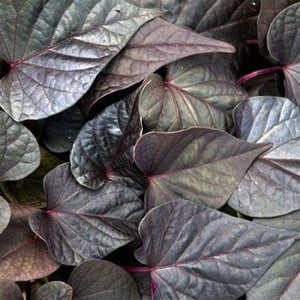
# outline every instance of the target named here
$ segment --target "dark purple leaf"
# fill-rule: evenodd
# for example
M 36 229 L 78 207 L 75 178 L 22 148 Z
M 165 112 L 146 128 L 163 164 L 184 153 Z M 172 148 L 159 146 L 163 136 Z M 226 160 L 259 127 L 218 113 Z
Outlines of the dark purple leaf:
M 50 117 L 45 121 L 44 134 L 44 142 L 47 148 L 53 152 L 57 153 L 61 153 L 66 152 L 71 150 L 74 141 L 76 137 L 84 123 L 84 119 L 82 114 L 80 110 L 75 105 L 67 110 L 61 113 L 54 116 Z
M 62 163 L 62 161 L 42 148 L 40 148 L 41 158 L 41 162 L 38 168 L 32 173 L 24 179 L 17 181 L 12 181 L 0 182 L 0 188 L 10 201 L 17 204 L 21 204 L 29 206 L 40 207 L 46 207 L 46 198 L 43 189 L 43 178 L 47 173 L 58 165 Z
M 258 36 L 258 40 L 261 52 L 265 55 L 268 53 L 267 47 L 266 40 L 267 33 L 270 25 L 273 20 L 280 11 L 292 4 L 298 2 L 298 0 L 261 0 L 261 3 L 260 12 L 258 16 L 257 22 Z
M 262 225 L 267 226 L 284 229 L 291 231 L 300 232 L 300 210 L 299 210 L 289 214 L 278 217 L 268 218 L 255 218 L 253 221 Z
M 141 91 L 139 98 L 139 111 L 142 117 L 143 122 L 148 130 L 163 131 L 173 131 L 195 126 L 211 127 L 230 131 L 232 123 L 231 113 L 229 111 L 242 100 L 247 98 L 246 94 L 240 86 L 236 84 L 236 80 L 231 71 L 228 62 L 224 61 L 224 57 L 213 55 L 199 55 L 182 59 L 167 66 L 167 74 L 165 80 L 158 74 L 151 74 L 145 81 L 145 86 Z
M 59 281 L 53 281 L 48 283 L 47 283 L 41 287 L 39 289 L 35 295 L 33 300 L 72 300 L 73 298 L 72 299 L 73 290 L 71 286 L 63 282 Z
M 6 113 L 0 110 L 0 181 L 15 180 L 21 179 L 25 177 L 36 169 L 40 162 L 40 157 L 39 148 L 36 140 L 32 133 L 27 128 L 11 119 Z
M 69 168 L 69 164 L 63 164 L 54 169 L 46 175 L 44 183 L 48 203 L 46 212 L 38 211 L 33 213 L 30 218 L 30 226 L 34 232 L 44 240 L 45 240 L 51 253 L 56 260 L 67 265 L 77 265 L 85 260 L 96 258 L 102 258 L 114 250 L 128 243 L 136 238 L 137 234 L 137 226 L 143 215 L 143 203 L 132 190 L 116 182 L 107 181 L 99 191 L 90 190 L 78 184 L 72 175 Z
M 226 43 L 210 39 L 180 27 L 176 26 L 158 18 L 150 22 L 141 28 L 125 48 L 108 66 L 97 78 L 91 90 L 85 98 L 84 102 L 85 110 L 89 111 L 92 105 L 101 98 L 115 91 L 124 89 L 142 80 L 148 75 L 164 65 L 180 58 L 199 53 L 222 52 L 228 52 L 230 53 L 235 51 L 234 47 Z
M 142 263 L 150 267 L 151 276 L 158 286 L 153 299 L 236 299 L 245 293 L 267 269 L 277 257 L 289 247 L 294 241 L 293 237 L 294 233 L 287 231 L 276 230 L 224 214 L 201 205 L 184 200 L 178 200 L 163 205 L 152 210 L 146 215 L 139 227 L 139 232 L 144 245 L 134 253 L 136 258 Z
M 274 263 L 252 288 L 247 293 L 247 299 L 251 300 L 262 299 L 283 299 L 281 300 L 297 299 L 299 295 L 299 290 L 300 276 L 299 272 L 300 268 L 300 241 L 295 241 L 293 245 L 277 259 Z M 266 226 L 270 226 L 282 229 L 293 230 L 300 233 L 300 211 L 299 211 L 283 216 L 274 218 L 262 219 L 256 219 L 253 221 Z
M 243 177 L 247 169 L 255 158 L 270 147 L 265 144 L 258 145 L 252 144 L 239 140 L 228 134 L 219 130 L 206 128 L 194 127 L 185 130 L 169 133 L 149 133 L 144 135 L 138 142 L 135 149 L 135 160 L 139 168 L 148 176 L 149 182 L 145 200 L 147 210 L 160 204 L 179 198 L 185 198 L 194 201 L 201 202 L 213 208 L 219 208 L 224 205 Z
M 28 218 L 31 213 L 37 210 L 36 208 L 22 206 L 14 204 L 10 204 L 11 214 L 11 218 L 9 224 L 0 236 L 0 279 L 7 279 L 15 281 L 25 281 L 46 276 L 57 270 L 60 265 L 52 259 L 45 243 L 33 234 L 28 225 Z
M 9 223 L 11 215 L 11 213 L 9 205 L 7 202 L 4 198 L 0 196 L 0 234 L 2 233 L 5 228 L 6 228 Z
M 147 181 L 143 174 L 133 165 L 133 148 L 137 140 L 142 134 L 142 126 L 136 99 L 137 93 L 135 92 L 123 100 L 113 104 L 108 107 L 95 118 L 84 125 L 74 143 L 71 153 L 70 159 L 72 172 L 78 182 L 87 187 L 93 189 L 98 189 L 109 179 L 120 182 L 135 189 L 140 194 L 144 192 Z
M 235 42 L 243 42 L 256 36 L 256 23 L 260 0 L 220 0 L 216 1 L 208 0 L 161 0 L 162 7 L 170 13 L 164 14 L 167 20 L 178 25 L 182 25 L 187 26 L 199 33 L 219 39 Z
M 151 287 L 151 277 L 149 272 L 134 272 L 131 274 L 137 285 L 139 293 L 140 293 L 141 297 L 142 300 L 152 300 Z
M 237 130 L 237 136 L 242 139 L 252 143 L 273 143 L 273 147 L 257 159 L 249 169 L 239 186 L 230 199 L 229 205 L 238 211 L 246 215 L 254 217 L 266 217 L 279 216 L 300 209 L 300 113 L 300 108 L 286 98 L 272 97 L 254 97 L 242 103 L 235 110 L 234 114 Z
M 128 273 L 118 266 L 110 262 L 103 260 L 91 260 L 93 261 L 84 262 L 74 270 L 70 277 L 69 282 L 72 286 L 74 291 L 74 300 L 81 299 L 94 299 L 109 300 L 113 299 L 118 300 L 136 300 L 140 299 L 136 284 L 133 279 Z
M 300 50 L 299 52 L 300 36 L 299 32 L 300 24 L 300 2 L 295 4 L 288 7 L 278 14 L 271 24 L 267 36 L 267 42 L 269 51 L 272 57 L 282 65 L 283 70 L 285 77 L 286 96 L 300 106 L 300 91 L 299 87 L 300 83 Z
M 6 280 L 4 279 L 5 280 L 0 280 L 0 299 L 3 300 L 23 300 L 22 294 L 20 289 L 18 285 L 17 284 L 10 280 Z
M 146 22 L 161 14 L 158 10 L 145 9 L 120 0 L 87 0 L 83 2 L 78 0 L 55 1 L 34 0 L 28 1 L 16 0 L 2 3 L 0 11 L 0 33 L 1 37 L 0 52 L 0 58 L 10 64 L 10 73 L 0 81 L 0 101 L 2 108 L 16 120 L 35 119 L 40 119 L 59 112 L 71 106 L 76 102 L 86 93 L 96 76 L 107 64 L 127 43 L 135 32 Z

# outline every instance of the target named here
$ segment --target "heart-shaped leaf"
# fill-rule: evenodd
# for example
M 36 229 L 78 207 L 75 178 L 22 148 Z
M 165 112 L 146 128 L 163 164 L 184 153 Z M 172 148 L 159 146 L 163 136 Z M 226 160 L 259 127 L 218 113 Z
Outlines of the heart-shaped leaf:
M 158 285 L 153 299 L 236 299 L 247 291 L 267 269 L 277 257 L 289 247 L 294 241 L 292 232 L 276 230 L 224 214 L 201 205 L 184 200 L 176 200 L 153 209 L 145 217 L 138 228 L 143 243 L 142 247 L 135 251 L 136 258 L 142 263 L 149 266 L 152 278 Z
M 72 300 L 73 298 L 72 299 L 73 290 L 71 286 L 63 282 L 59 281 L 53 281 L 48 283 L 47 283 L 40 287 L 34 297 L 34 300 L 40 300 L 51 299 L 56 300 L 54 299 L 63 300 Z
M 231 71 L 228 62 L 224 61 L 224 57 L 213 55 L 199 55 L 182 59 L 167 66 L 167 74 L 165 80 L 158 74 L 151 74 L 145 81 L 145 86 L 139 97 L 139 111 L 145 125 L 148 130 L 163 131 L 173 131 L 195 126 L 212 127 L 230 131 L 232 120 L 229 110 L 233 109 L 236 104 L 248 97 L 240 86 L 235 83 L 236 80 Z
M 133 164 L 133 149 L 138 139 L 142 134 L 142 126 L 136 98 L 137 93 L 135 92 L 123 100 L 113 104 L 108 107 L 95 118 L 84 125 L 75 141 L 70 155 L 71 169 L 74 176 L 79 183 L 92 189 L 98 189 L 109 179 L 120 182 L 135 189 L 139 194 L 143 193 L 146 187 L 147 180 L 144 176 Z
M 71 150 L 73 144 L 80 130 L 84 123 L 84 119 L 80 109 L 74 106 L 59 114 L 53 116 L 46 119 L 44 127 L 44 135 L 43 139 L 45 144 L 47 148 L 53 152 L 58 153 L 63 153 Z
M 10 64 L 10 70 L 7 76 L 0 81 L 0 106 L 16 120 L 35 119 L 44 118 L 59 112 L 71 106 L 81 98 L 89 88 L 96 76 L 107 64 L 127 43 L 140 26 L 156 16 L 160 15 L 160 11 L 137 7 L 125 1 L 113 0 L 86 0 L 83 6 L 81 0 L 67 0 L 63 1 L 51 0 L 32 0 L 28 1 L 17 0 L 3 2 L 0 9 L 0 29 L 1 35 L 0 58 Z
M 5 228 L 6 228 L 9 223 L 11 215 L 11 213 L 9 205 L 7 202 L 4 198 L 0 196 L 0 234 L 2 233 Z
M 94 299 L 109 300 L 114 299 L 119 300 L 123 299 L 130 300 L 139 300 L 140 298 L 136 285 L 132 277 L 128 273 L 118 266 L 110 262 L 103 260 L 91 260 L 93 261 L 84 262 L 73 271 L 70 277 L 69 282 L 72 286 L 74 290 L 74 300 L 81 299 Z
M 17 181 L 9 181 L 0 183 L 0 187 L 9 200 L 17 204 L 21 204 L 29 206 L 40 207 L 46 207 L 46 198 L 43 189 L 43 178 L 47 173 L 58 165 L 62 163 L 62 161 L 42 148 L 40 148 L 41 158 L 41 162 L 39 167 L 32 173 L 24 179 Z
M 0 110 L 0 181 L 15 180 L 21 179 L 25 177 L 36 169 L 40 162 L 40 156 L 38 144 L 35 138 L 27 128 L 11 119 L 6 113 Z
M 263 143 L 268 142 L 273 143 L 273 147 L 268 151 L 259 157 L 249 169 L 237 189 L 233 194 L 228 204 L 238 211 L 246 215 L 254 217 L 269 217 L 283 215 L 300 208 L 300 108 L 287 99 L 275 97 L 254 97 L 242 103 L 235 110 L 234 114 L 237 130 L 237 136 L 242 139 L 254 143 Z
M 52 259 L 45 243 L 33 234 L 28 225 L 28 218 L 31 213 L 37 210 L 36 208 L 22 206 L 14 204 L 10 204 L 11 214 L 11 218 L 9 224 L 0 236 L 0 279 L 7 279 L 15 281 L 25 281 L 46 276 L 57 270 L 60 265 Z
M 162 203 L 173 200 L 177 198 L 184 198 L 189 200 L 201 202 L 213 208 L 219 208 L 224 205 L 239 183 L 247 169 L 256 157 L 270 147 L 265 144 L 258 145 L 247 143 L 219 130 L 206 128 L 194 127 L 186 130 L 168 133 L 149 133 L 144 135 L 138 142 L 135 149 L 135 160 L 139 168 L 148 176 L 149 184 L 146 194 L 146 204 L 147 210 Z
M 251 300 L 262 299 L 286 299 L 284 300 L 293 299 L 297 299 L 299 294 L 299 289 L 300 277 L 299 273 L 300 267 L 300 241 L 295 241 L 293 245 L 276 260 L 275 262 L 251 289 L 247 293 L 247 299 Z M 263 225 L 300 232 L 300 211 L 299 211 L 283 216 L 274 218 L 262 219 L 255 219 L 254 221 Z
M 142 80 L 148 75 L 164 65 L 180 58 L 199 53 L 222 52 L 235 52 L 234 47 L 226 43 L 204 37 L 178 26 L 176 26 L 158 18 L 148 23 L 139 30 L 123 51 L 103 70 L 96 80 L 91 90 L 84 100 L 85 111 L 89 111 L 92 105 L 101 98 L 115 91 L 120 90 L 133 85 Z
M 1 279 L 0 282 L 0 299 L 5 300 L 23 300 L 22 294 L 20 289 L 18 285 L 12 281 L 10 280 Z
M 261 3 L 260 12 L 257 19 L 257 26 L 258 40 L 261 52 L 265 55 L 268 53 L 267 49 L 266 38 L 269 27 L 271 23 L 278 13 L 285 8 L 294 3 L 298 2 L 298 0 L 261 0 Z
M 300 50 L 299 52 L 300 36 L 299 32 L 300 24 L 300 2 L 299 2 L 288 7 L 278 14 L 271 24 L 267 36 L 267 43 L 269 51 L 272 57 L 281 64 L 285 77 L 286 96 L 300 106 L 300 91 L 299 87 L 300 83 Z
M 78 184 L 72 175 L 69 168 L 69 164 L 63 164 L 54 169 L 46 175 L 44 183 L 48 203 L 46 212 L 38 211 L 33 213 L 30 218 L 30 226 L 34 232 L 44 240 L 45 240 L 51 253 L 56 260 L 67 265 L 77 265 L 86 259 L 102 258 L 114 250 L 128 243 L 136 238 L 137 234 L 137 226 L 143 214 L 143 203 L 132 190 L 116 182 L 108 181 L 101 189 L 96 191 L 88 189 Z

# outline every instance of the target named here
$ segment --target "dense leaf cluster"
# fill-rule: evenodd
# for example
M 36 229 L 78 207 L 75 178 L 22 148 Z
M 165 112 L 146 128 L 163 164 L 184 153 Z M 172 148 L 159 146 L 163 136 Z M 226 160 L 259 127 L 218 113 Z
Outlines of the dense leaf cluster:
M 0 0 L 0 299 L 28 299 L 225 299 L 297 299 L 299 295 L 300 244 L 299 240 L 300 222 L 300 2 L 291 0 L 84 0 Z

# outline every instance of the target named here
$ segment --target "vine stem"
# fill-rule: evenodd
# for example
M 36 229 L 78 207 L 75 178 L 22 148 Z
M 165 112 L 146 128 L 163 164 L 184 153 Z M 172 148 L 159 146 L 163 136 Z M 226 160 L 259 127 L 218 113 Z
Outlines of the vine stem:
M 254 39 L 250 39 L 245 42 L 248 44 L 258 44 L 258 40 Z
M 138 267 L 126 266 L 122 266 L 123 269 L 129 272 L 151 272 L 151 269 L 153 268 L 147 267 Z
M 237 83 L 240 84 L 244 83 L 244 82 L 249 80 L 257 76 L 274 72 L 279 71 L 283 69 L 282 66 L 274 66 L 276 67 L 272 67 L 259 70 L 252 72 L 243 76 L 238 79 Z

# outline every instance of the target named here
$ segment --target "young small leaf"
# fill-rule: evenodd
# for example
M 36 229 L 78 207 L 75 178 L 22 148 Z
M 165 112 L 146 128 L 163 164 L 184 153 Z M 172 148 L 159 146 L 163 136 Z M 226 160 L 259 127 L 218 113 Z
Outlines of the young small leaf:
M 16 180 L 24 178 L 36 169 L 40 162 L 40 156 L 38 144 L 34 136 L 27 128 L 11 119 L 6 113 L 0 110 L 0 181 Z
M 74 290 L 74 300 L 81 299 L 94 299 L 109 300 L 113 299 L 120 300 L 124 299 L 129 300 L 139 300 L 140 298 L 136 285 L 132 277 L 128 273 L 118 266 L 108 261 L 102 260 L 91 260 L 83 263 L 74 270 L 71 275 L 69 281 Z
M 213 208 L 219 208 L 224 205 L 237 186 L 254 159 L 269 148 L 269 145 L 263 144 L 257 145 L 245 142 L 234 137 L 220 130 L 198 127 L 194 127 L 189 129 L 167 133 L 147 133 L 139 140 L 135 148 L 135 160 L 139 168 L 148 176 L 149 182 L 145 198 L 147 210 L 160 204 L 179 198 L 183 198 L 194 201 L 201 202 Z
M 246 215 L 254 217 L 268 217 L 279 216 L 300 209 L 300 112 L 300 108 L 286 98 L 272 97 L 261 97 L 252 97 L 247 101 L 241 103 L 235 110 L 234 115 L 237 131 L 237 136 L 242 139 L 254 143 L 273 143 L 272 148 L 257 159 L 250 168 L 229 201 L 229 205 L 238 211 Z
M 52 273 L 58 269 L 60 265 L 52 259 L 45 243 L 40 239 L 35 236 L 28 226 L 28 218 L 31 213 L 37 210 L 36 208 L 22 206 L 14 204 L 10 204 L 11 214 L 11 218 L 9 224 L 0 236 L 0 279 L 7 279 L 15 281 L 25 281 L 46 276 Z
M 34 212 L 30 217 L 29 223 L 32 230 L 46 242 L 51 253 L 56 260 L 67 265 L 77 265 L 85 260 L 96 258 L 102 258 L 114 250 L 128 243 L 137 237 L 137 227 L 139 222 L 143 215 L 143 203 L 133 191 L 116 182 L 109 181 L 100 189 L 96 191 L 88 189 L 78 184 L 70 172 L 69 164 L 63 164 L 54 169 L 45 176 L 44 182 L 47 199 L 47 210 L 43 212 L 39 211 Z
M 267 269 L 279 255 L 285 251 L 294 242 L 294 233 L 287 231 L 276 230 L 226 215 L 203 205 L 196 204 L 185 200 L 176 200 L 151 210 L 142 221 L 139 227 L 139 232 L 144 246 L 135 251 L 136 258 L 142 263 L 150 267 L 151 276 L 158 286 L 153 299 L 211 299 L 215 300 L 228 299 L 236 299 L 247 291 Z
M 120 182 L 134 189 L 140 194 L 144 192 L 147 182 L 145 177 L 133 164 L 133 149 L 138 139 L 142 134 L 142 126 L 136 98 L 137 93 L 135 92 L 125 99 L 113 104 L 108 107 L 96 117 L 84 125 L 77 137 L 74 143 L 70 156 L 71 170 L 74 176 L 79 183 L 91 189 L 98 189 L 109 179 Z

